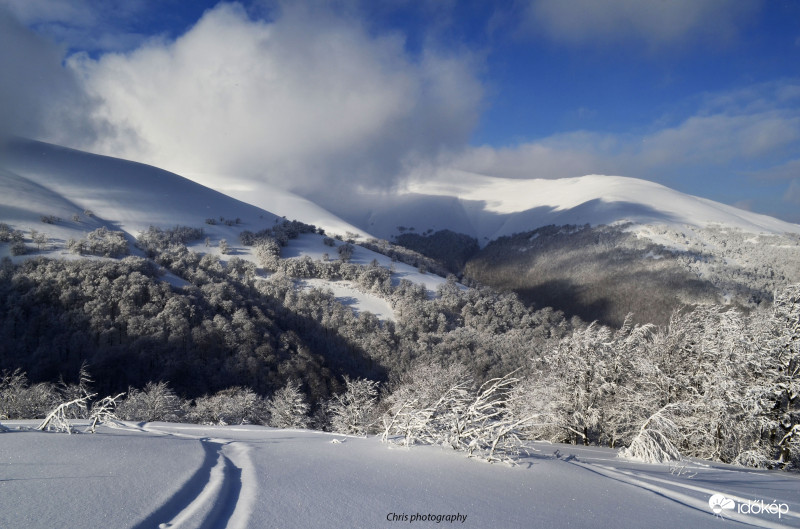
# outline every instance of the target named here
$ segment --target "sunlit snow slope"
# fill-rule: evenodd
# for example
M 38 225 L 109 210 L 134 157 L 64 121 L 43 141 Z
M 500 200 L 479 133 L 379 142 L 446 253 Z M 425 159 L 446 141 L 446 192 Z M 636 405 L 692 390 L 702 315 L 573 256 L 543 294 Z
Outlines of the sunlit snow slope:
M 0 219 L 16 229 L 60 230 L 64 235 L 79 236 L 100 224 L 135 235 L 151 226 L 171 227 L 177 224 L 204 228 L 212 234 L 228 232 L 225 225 L 209 226 L 204 221 L 208 218 L 240 219 L 252 229 L 257 225 L 269 226 L 277 217 L 271 213 L 212 190 L 180 176 L 151 166 L 83 152 L 38 142 L 19 139 L 0 142 Z M 43 226 L 39 217 L 51 215 L 62 219 L 53 227 Z M 94 220 L 83 215 L 87 209 L 93 213 Z M 75 213 L 83 217 L 80 221 L 71 221 Z
M 380 237 L 389 238 L 405 228 L 421 233 L 430 230 L 448 229 L 476 237 L 482 245 L 501 236 L 530 231 L 545 225 L 586 224 L 596 225 L 629 222 L 637 225 L 666 224 L 679 229 L 684 226 L 704 227 L 717 224 L 754 233 L 800 233 L 800 226 L 705 199 L 685 194 L 653 182 L 629 177 L 595 175 L 557 179 L 517 179 L 497 178 L 459 171 L 446 171 L 426 180 L 411 181 L 401 192 L 366 194 L 338 198 L 325 206 L 342 218 Z

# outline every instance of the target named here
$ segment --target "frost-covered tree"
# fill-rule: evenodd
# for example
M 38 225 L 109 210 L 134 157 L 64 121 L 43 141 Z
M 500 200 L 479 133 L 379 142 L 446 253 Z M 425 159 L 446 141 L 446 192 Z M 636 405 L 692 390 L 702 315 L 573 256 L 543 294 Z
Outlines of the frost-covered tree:
M 365 379 L 352 379 L 345 375 L 346 392 L 334 397 L 328 404 L 332 430 L 339 433 L 359 435 L 366 435 L 376 420 L 375 416 L 378 393 L 377 382 Z
M 178 421 L 181 415 L 181 402 L 167 383 L 163 382 L 148 382 L 142 390 L 129 388 L 127 396 L 117 407 L 117 416 L 124 420 L 147 421 Z
M 45 418 L 36 429 L 43 431 L 49 431 L 72 434 L 74 430 L 71 421 L 74 416 L 84 414 L 89 399 L 95 395 L 86 395 L 79 398 L 64 402 L 55 407 Z
M 351 259 L 354 252 L 354 247 L 352 243 L 346 242 L 338 247 L 337 251 L 339 255 L 340 261 L 347 262 Z
M 233 387 L 221 391 L 211 396 L 206 396 L 196 399 L 194 407 L 189 414 L 189 420 L 200 423 L 220 425 L 241 424 L 265 424 L 268 414 L 265 400 L 249 388 L 241 387 Z
M 460 396 L 465 396 L 473 384 L 472 378 L 463 364 L 455 363 L 445 366 L 431 362 L 421 362 L 394 381 L 390 392 L 384 399 L 384 406 L 388 407 L 382 418 L 383 440 L 387 441 L 389 437 L 399 435 L 403 444 L 408 446 L 416 442 L 433 443 L 437 442 L 439 425 L 435 423 L 452 401 L 458 400 Z
M 673 440 L 679 437 L 678 427 L 669 415 L 670 410 L 679 407 L 675 404 L 668 404 L 660 409 L 644 421 L 636 435 L 626 448 L 621 451 L 619 455 L 626 458 L 638 460 L 648 463 L 666 463 L 683 459 Z
M 57 405 L 61 398 L 55 386 L 49 383 L 39 383 L 30 385 L 25 373 L 18 369 L 10 373 L 5 371 L 0 374 L 0 419 L 32 419 L 43 418 L 53 407 Z
M 800 466 L 800 284 L 776 292 L 775 296 L 773 318 L 773 338 L 770 343 L 770 349 L 772 354 L 770 399 L 774 404 L 770 412 L 771 423 L 776 425 L 774 436 L 779 450 L 778 463 L 783 466 L 789 465 Z
M 297 381 L 291 381 L 282 388 L 275 392 L 268 402 L 267 409 L 269 416 L 268 425 L 278 428 L 306 428 L 310 421 L 308 415 L 309 407 L 304 394 L 300 388 L 300 383 Z
M 113 397 L 107 396 L 93 404 L 89 414 L 90 424 L 88 430 L 91 433 L 95 433 L 98 424 L 102 425 L 111 423 L 117 419 L 116 410 L 119 400 L 125 393 L 120 393 Z

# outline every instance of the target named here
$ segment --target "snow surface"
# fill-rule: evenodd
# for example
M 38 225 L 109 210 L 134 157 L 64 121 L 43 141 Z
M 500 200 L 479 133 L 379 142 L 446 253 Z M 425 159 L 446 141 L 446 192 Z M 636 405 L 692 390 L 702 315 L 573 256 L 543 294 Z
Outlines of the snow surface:
M 517 528 L 524 527 L 614 527 L 623 528 L 726 527 L 734 521 L 755 527 L 800 527 L 800 480 L 795 474 L 751 470 L 693 460 L 679 466 L 649 465 L 618 459 L 613 449 L 536 443 L 515 467 L 479 462 L 445 448 L 426 446 L 394 447 L 380 443 L 376 437 L 360 438 L 302 430 L 283 430 L 252 426 L 220 427 L 162 423 L 121 423 L 117 428 L 101 427 L 98 433 L 72 435 L 26 431 L 0 432 L 0 525 L 7 527 L 48 528 L 92 527 L 271 528 L 346 527 L 350 528 L 425 527 Z M 723 512 L 724 522 L 709 509 L 708 498 L 718 493 L 742 503 L 757 501 L 786 506 L 786 514 Z M 414 514 L 466 516 L 464 521 L 410 521 Z M 6 426 L 33 425 L 31 421 L 16 421 Z M 389 521 L 393 512 L 401 519 Z

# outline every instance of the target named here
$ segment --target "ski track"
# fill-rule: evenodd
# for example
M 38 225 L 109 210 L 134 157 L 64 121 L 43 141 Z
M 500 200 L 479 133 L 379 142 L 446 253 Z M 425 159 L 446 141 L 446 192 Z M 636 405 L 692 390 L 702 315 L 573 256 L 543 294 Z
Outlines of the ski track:
M 194 476 L 164 505 L 138 525 L 137 529 L 156 526 L 160 529 L 246 529 L 252 515 L 257 492 L 256 470 L 250 456 L 251 449 L 246 442 L 191 434 L 197 427 L 166 427 L 166 431 L 153 424 L 119 425 L 157 435 L 172 436 L 195 439 L 202 444 L 206 452 L 204 463 Z M 609 463 L 626 461 L 612 458 L 570 454 L 566 457 L 554 456 L 571 465 L 615 481 L 644 490 L 672 501 L 686 508 L 705 513 L 709 513 L 708 498 L 721 491 L 700 486 L 702 479 L 694 480 L 692 484 L 676 479 L 664 479 L 650 474 L 610 466 Z M 770 529 L 800 527 L 800 503 L 779 501 L 791 504 L 791 509 L 778 521 L 732 511 L 724 513 L 723 518 L 749 526 Z M 747 498 L 725 491 L 725 496 L 739 502 L 762 499 L 766 505 L 774 500 L 765 498 Z M 701 470 L 725 470 L 697 467 Z
M 249 456 L 249 447 L 242 442 L 160 430 L 155 426 L 147 423 L 127 424 L 117 423 L 116 427 L 122 429 L 128 428 L 161 436 L 170 436 L 194 439 L 200 442 L 206 454 L 203 463 L 198 470 L 172 498 L 137 525 L 134 529 L 148 529 L 154 527 L 161 529 L 247 529 L 255 495 L 255 471 Z
M 681 482 L 677 480 L 668 480 L 644 474 L 581 461 L 576 458 L 571 458 L 567 462 L 573 465 L 616 481 L 646 490 L 680 504 L 688 508 L 696 509 L 702 512 L 709 512 L 708 498 L 721 491 Z M 735 521 L 750 526 L 771 529 L 781 529 L 789 527 L 800 527 L 800 514 L 797 509 L 798 505 L 794 503 L 781 500 L 781 503 L 788 503 L 792 506 L 779 522 L 731 511 L 724 512 L 723 518 Z M 733 494 L 725 492 L 724 496 L 738 502 L 745 503 L 751 500 L 763 500 L 766 505 L 770 503 L 775 499 L 757 498 L 746 498 Z

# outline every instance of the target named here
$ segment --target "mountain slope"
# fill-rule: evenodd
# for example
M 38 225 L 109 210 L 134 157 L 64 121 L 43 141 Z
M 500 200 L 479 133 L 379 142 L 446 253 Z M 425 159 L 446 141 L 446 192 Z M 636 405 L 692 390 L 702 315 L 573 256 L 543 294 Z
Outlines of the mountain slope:
M 46 235 L 49 243 L 34 254 L 54 257 L 77 258 L 64 248 L 69 239 L 79 240 L 98 228 L 122 231 L 131 243 L 151 226 L 168 229 L 178 225 L 203 229 L 203 239 L 187 242 L 189 248 L 203 254 L 217 255 L 225 263 L 233 256 L 259 264 L 252 247 L 239 245 L 239 235 L 246 230 L 253 232 L 273 227 L 288 218 L 311 222 L 319 219 L 327 226 L 346 229 L 352 227 L 312 203 L 283 191 L 274 190 L 274 196 L 261 196 L 257 202 L 281 206 L 281 215 L 231 197 L 170 172 L 148 165 L 84 152 L 37 141 L 15 138 L 0 141 L 0 222 L 25 235 L 29 250 L 33 232 Z M 282 252 L 284 258 L 308 257 L 320 260 L 327 252 L 335 256 L 339 241 L 332 247 L 325 244 L 322 235 L 306 234 L 289 242 Z M 392 318 L 384 301 L 371 294 L 357 291 L 344 284 L 330 283 L 339 300 L 358 311 L 380 308 L 380 316 Z M 432 293 L 445 279 L 431 274 L 420 274 L 416 268 L 402 263 L 394 263 L 394 280 L 406 279 L 426 286 Z M 357 246 L 350 261 L 356 264 L 367 264 L 375 260 L 385 269 L 393 266 L 391 258 Z M 10 244 L 0 244 L 0 256 L 11 256 Z M 223 238 L 232 249 L 225 255 L 218 246 Z M 131 254 L 143 255 L 141 251 L 131 244 Z M 175 284 L 182 284 L 177 278 L 166 277 Z
M 717 224 L 753 233 L 800 233 L 800 226 L 679 192 L 653 182 L 629 177 L 594 175 L 549 180 L 543 179 L 516 179 L 496 178 L 458 171 L 448 171 L 428 180 L 413 181 L 398 193 L 367 194 L 339 197 L 325 205 L 334 213 L 365 230 L 387 239 L 399 233 L 398 226 L 415 229 L 416 233 L 446 229 L 472 236 L 483 246 L 499 237 L 533 230 L 546 225 L 595 225 L 629 222 L 636 225 L 657 224 L 681 228 L 686 225 L 701 227 Z
M 750 307 L 771 301 L 773 289 L 800 281 L 800 226 L 683 193 L 649 181 L 626 177 L 593 175 L 552 180 L 494 178 L 462 172 L 451 171 L 409 183 L 402 192 L 338 197 L 328 208 L 352 223 L 448 264 L 452 271 L 493 287 L 516 292 L 524 301 L 537 307 L 551 306 L 590 321 L 596 319 L 619 326 L 630 311 L 638 322 L 666 323 L 673 309 L 697 303 L 730 303 Z M 443 250 L 460 257 L 456 260 L 442 258 Z
M 203 227 L 213 235 L 231 235 L 225 226 L 212 226 L 205 223 L 208 218 L 240 219 L 243 224 L 268 226 L 278 218 L 274 214 L 227 196 L 169 172 L 151 166 L 83 152 L 34 141 L 15 139 L 0 143 L 0 220 L 19 226 L 15 229 L 41 228 L 40 216 L 52 215 L 62 220 L 55 229 L 65 235 L 72 232 L 79 236 L 88 228 L 101 224 L 135 235 L 151 226 L 171 227 L 177 224 Z M 96 219 L 86 224 L 89 210 Z M 74 214 L 82 215 L 81 221 L 71 221 Z

